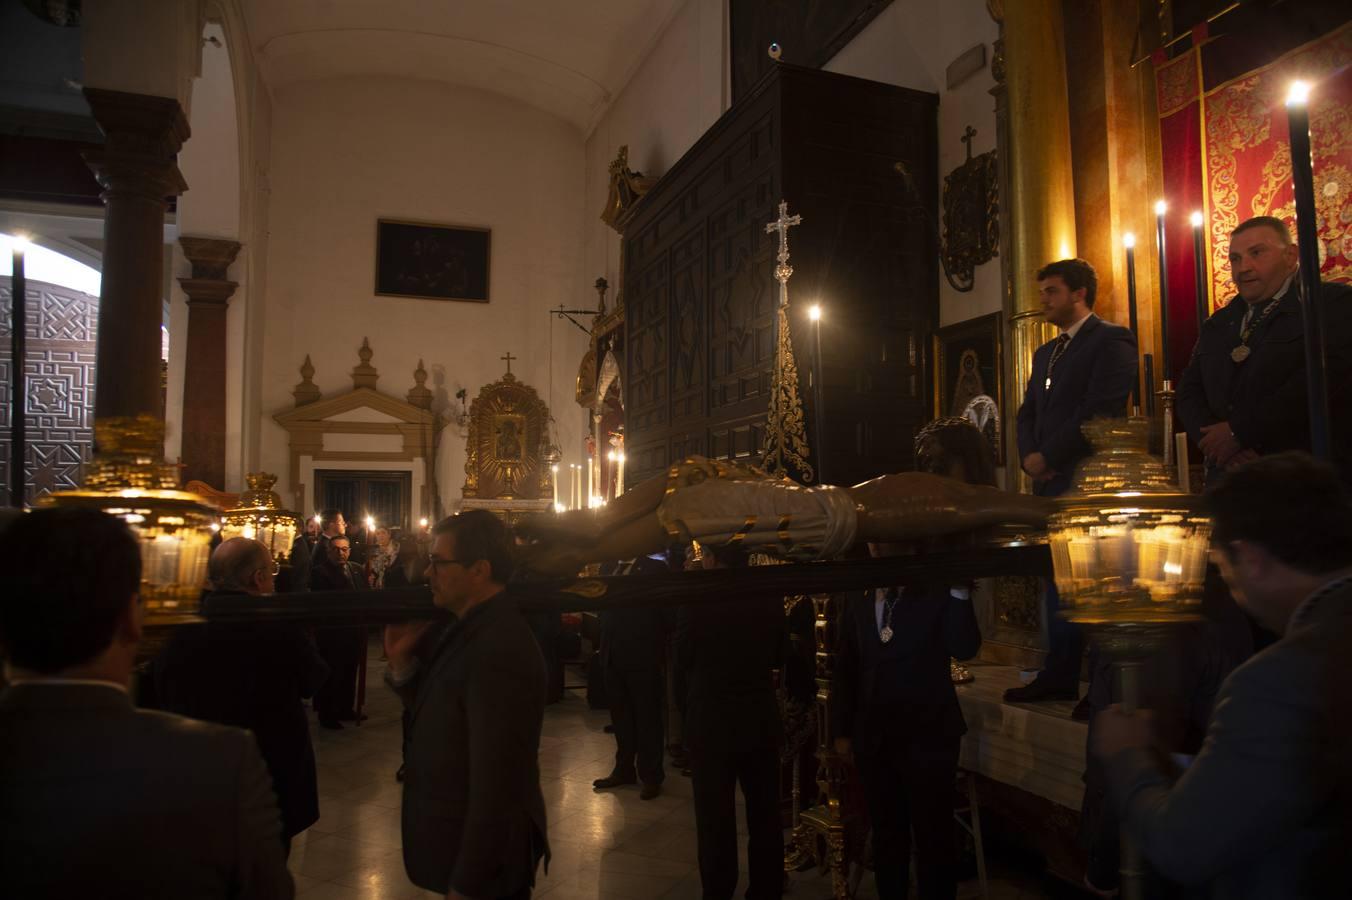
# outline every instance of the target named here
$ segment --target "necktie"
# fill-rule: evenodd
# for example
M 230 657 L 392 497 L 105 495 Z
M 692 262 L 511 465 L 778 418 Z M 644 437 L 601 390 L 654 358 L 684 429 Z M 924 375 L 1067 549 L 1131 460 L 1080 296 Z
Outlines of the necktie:
M 1050 389 L 1052 382 L 1052 377 L 1055 366 L 1066 350 L 1072 337 L 1067 333 L 1063 333 L 1056 339 L 1051 352 L 1044 388 Z

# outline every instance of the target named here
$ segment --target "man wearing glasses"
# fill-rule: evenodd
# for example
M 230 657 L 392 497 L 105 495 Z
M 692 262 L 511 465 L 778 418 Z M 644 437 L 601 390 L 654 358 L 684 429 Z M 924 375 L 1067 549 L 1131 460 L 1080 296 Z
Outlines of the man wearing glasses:
M 282 817 L 284 845 L 319 819 L 316 766 L 303 700 L 314 695 L 330 673 L 310 637 L 298 626 L 276 623 L 261 624 L 221 623 L 176 628 L 172 641 L 152 663 L 142 683 L 141 705 L 156 707 L 201 720 L 247 728 L 254 733 L 274 784 Z M 213 595 L 272 595 L 278 565 L 262 542 L 241 537 L 227 540 L 216 548 L 208 563 Z
M 1352 681 L 1352 501 L 1333 468 L 1291 451 L 1261 458 L 1228 471 L 1206 491 L 1213 522 L 1213 558 L 1240 607 L 1281 638 L 1232 672 L 1219 690 L 1201 750 L 1176 779 L 1162 763 L 1150 718 L 1109 708 L 1096 718 L 1093 751 L 1104 761 L 1126 827 L 1149 861 L 1164 877 L 1191 886 L 1210 885 L 1211 896 L 1233 898 L 1315 898 L 1352 896 L 1345 855 L 1352 844 L 1352 696 L 1346 688 Z
M 410 709 L 402 815 L 403 856 L 408 875 L 415 884 L 451 898 L 529 899 L 539 859 L 548 857 L 544 803 L 539 784 L 538 751 L 547 687 L 544 659 L 529 626 L 504 588 L 514 569 L 512 538 L 505 525 L 489 511 L 473 510 L 443 520 L 434 529 L 427 574 L 435 603 L 456 618 L 428 654 L 418 654 L 419 643 L 430 623 L 387 626 L 384 643 L 390 665 L 385 678 Z

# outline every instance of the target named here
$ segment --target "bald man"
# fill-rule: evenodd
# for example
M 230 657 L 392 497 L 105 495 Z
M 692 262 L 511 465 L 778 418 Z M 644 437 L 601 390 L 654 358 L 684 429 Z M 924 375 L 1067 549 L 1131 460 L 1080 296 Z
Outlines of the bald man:
M 313 695 L 329 674 L 311 638 L 296 625 L 216 624 L 180 627 L 169 645 L 152 664 L 153 701 L 165 709 L 197 719 L 248 728 L 254 733 L 274 783 L 282 816 L 284 844 L 289 848 L 291 838 L 319 819 L 315 757 L 302 700 Z M 209 575 L 214 595 L 271 595 L 277 566 L 264 544 L 245 538 L 232 538 L 219 545 L 209 560 Z

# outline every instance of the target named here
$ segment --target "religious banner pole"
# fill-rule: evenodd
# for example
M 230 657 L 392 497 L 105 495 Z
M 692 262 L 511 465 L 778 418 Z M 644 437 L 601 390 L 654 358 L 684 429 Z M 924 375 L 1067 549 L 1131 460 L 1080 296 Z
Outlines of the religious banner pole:
M 804 417 L 787 311 L 789 302 L 787 284 L 794 271 L 789 264 L 788 228 L 800 224 L 803 219 L 798 215 L 789 216 L 787 202 L 782 200 L 778 207 L 778 219 L 765 226 L 766 233 L 778 233 L 779 246 L 774 274 L 780 285 L 776 332 L 776 352 L 762 466 L 771 475 L 784 476 L 789 465 L 796 469 L 802 482 L 810 483 L 815 480 L 814 468 L 807 460 L 809 450 L 805 430 Z

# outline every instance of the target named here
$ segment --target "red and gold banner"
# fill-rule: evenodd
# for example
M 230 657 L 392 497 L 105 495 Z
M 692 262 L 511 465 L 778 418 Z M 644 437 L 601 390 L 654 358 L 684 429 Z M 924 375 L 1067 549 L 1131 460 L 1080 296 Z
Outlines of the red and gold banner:
M 1352 22 L 1242 75 L 1214 85 L 1206 83 L 1206 54 L 1225 37 L 1158 65 L 1156 76 L 1165 195 L 1170 207 L 1167 221 L 1170 349 L 1176 377 L 1188 360 L 1196 337 L 1196 296 L 1190 212 L 1201 209 L 1206 225 L 1206 258 L 1211 310 L 1223 305 L 1235 294 L 1228 260 L 1229 233 L 1241 222 L 1257 215 L 1273 215 L 1294 226 L 1290 152 L 1285 100 L 1291 81 L 1299 78 L 1312 84 L 1310 113 L 1323 278 L 1352 282 Z
M 1266 214 L 1283 219 L 1294 229 L 1294 207 L 1289 139 L 1285 100 L 1291 82 L 1299 78 L 1311 84 L 1310 114 L 1314 175 L 1323 279 L 1352 281 L 1352 25 L 1348 25 L 1261 68 L 1206 92 L 1202 101 L 1205 120 L 1205 177 L 1207 194 L 1212 295 L 1220 306 L 1234 293 L 1228 258 L 1228 235 L 1242 220 Z

